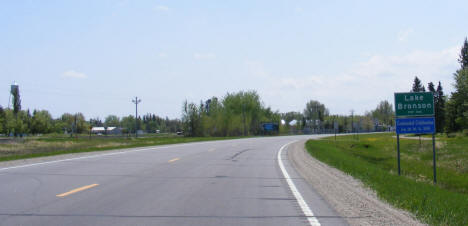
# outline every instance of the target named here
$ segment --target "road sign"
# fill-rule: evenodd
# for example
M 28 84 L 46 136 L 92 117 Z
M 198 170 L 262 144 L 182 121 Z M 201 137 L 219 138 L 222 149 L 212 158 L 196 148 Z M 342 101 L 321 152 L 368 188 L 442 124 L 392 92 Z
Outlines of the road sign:
M 264 131 L 278 131 L 279 128 L 277 123 L 263 123 L 262 126 Z
M 396 121 L 396 133 L 399 134 L 411 134 L 409 133 L 418 134 L 431 134 L 435 132 L 435 121 L 433 117 L 421 117 L 417 118 L 397 118 Z
M 397 117 L 416 116 L 434 116 L 434 100 L 432 92 L 411 92 L 409 93 L 395 93 L 395 112 Z

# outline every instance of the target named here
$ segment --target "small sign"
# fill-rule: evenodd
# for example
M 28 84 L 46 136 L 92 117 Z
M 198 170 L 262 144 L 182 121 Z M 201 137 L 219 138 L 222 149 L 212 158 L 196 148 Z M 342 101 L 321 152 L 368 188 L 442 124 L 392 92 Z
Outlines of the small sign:
M 399 134 L 433 134 L 435 131 L 435 121 L 433 117 L 420 117 L 418 118 L 397 118 L 396 121 L 396 133 Z
M 412 116 L 434 116 L 434 100 L 432 92 L 411 92 L 409 93 L 395 93 L 395 112 L 397 117 Z
M 334 125 L 334 129 L 337 130 L 339 129 L 338 121 L 337 123 L 335 120 Z
M 263 123 L 262 126 L 264 131 L 278 131 L 279 127 L 277 123 Z

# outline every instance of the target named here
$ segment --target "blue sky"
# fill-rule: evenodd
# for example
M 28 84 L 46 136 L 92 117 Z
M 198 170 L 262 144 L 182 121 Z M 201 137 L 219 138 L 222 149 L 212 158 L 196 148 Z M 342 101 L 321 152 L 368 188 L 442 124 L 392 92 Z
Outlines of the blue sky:
M 221 97 L 227 93 L 243 90 L 255 90 L 260 94 L 265 105 L 281 112 L 302 111 L 307 101 L 313 99 L 323 102 L 333 114 L 348 114 L 352 108 L 359 114 L 372 109 L 382 100 L 393 101 L 393 92 L 409 91 L 414 76 L 419 76 L 424 83 L 441 81 L 446 93 L 452 92 L 452 74 L 459 66 L 457 60 L 462 43 L 468 34 L 468 1 L 462 1 L 142 1 L 1 1 L 0 6 L 0 94 L 0 104 L 5 107 L 8 103 L 9 85 L 15 80 L 20 86 L 23 108 L 49 110 L 55 118 L 65 112 L 82 112 L 88 117 L 104 117 L 110 114 L 122 116 L 134 113 L 133 96 L 143 99 L 138 112 L 149 112 L 173 118 L 180 117 L 182 103 L 185 99 L 196 102 L 215 96 Z

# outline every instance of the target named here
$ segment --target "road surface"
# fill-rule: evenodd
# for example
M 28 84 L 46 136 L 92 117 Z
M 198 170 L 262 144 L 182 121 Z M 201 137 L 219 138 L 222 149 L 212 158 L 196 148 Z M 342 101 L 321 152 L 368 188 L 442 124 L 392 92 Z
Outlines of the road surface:
M 0 168 L 0 225 L 282 225 L 346 225 L 346 221 L 334 211 L 292 167 L 287 155 L 288 148 L 293 142 L 310 138 L 315 136 L 286 136 L 205 142 L 118 150 L 102 153 L 96 152 L 73 158 L 57 160 L 48 160 L 44 162 Z

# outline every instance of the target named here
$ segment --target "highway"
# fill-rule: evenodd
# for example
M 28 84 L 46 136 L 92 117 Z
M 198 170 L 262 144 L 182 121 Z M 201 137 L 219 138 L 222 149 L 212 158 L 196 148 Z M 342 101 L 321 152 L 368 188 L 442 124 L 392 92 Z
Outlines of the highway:
M 289 144 L 318 136 L 285 136 L 281 137 L 254 138 L 170 145 L 117 150 L 103 153 L 95 152 L 79 157 L 12 166 L 0 168 L 0 225 L 282 225 L 346 225 L 346 221 L 334 211 L 326 201 L 302 178 L 291 164 L 287 155 Z

